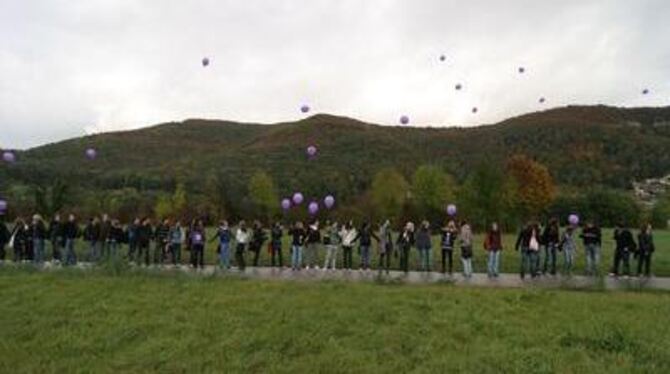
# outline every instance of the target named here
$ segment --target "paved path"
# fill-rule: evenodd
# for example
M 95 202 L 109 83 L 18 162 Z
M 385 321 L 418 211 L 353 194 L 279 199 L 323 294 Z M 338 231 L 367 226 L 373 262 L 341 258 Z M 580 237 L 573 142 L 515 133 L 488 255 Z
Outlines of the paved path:
M 140 267 L 132 266 L 136 269 L 144 269 L 152 271 L 177 271 L 204 276 L 221 275 L 274 280 L 315 281 L 397 282 L 415 284 L 443 283 L 464 286 L 517 288 L 527 287 L 548 288 L 569 288 L 584 289 L 589 288 L 613 290 L 628 290 L 647 289 L 670 290 L 670 277 L 634 278 L 618 278 L 606 276 L 602 278 L 595 278 L 578 275 L 570 277 L 556 276 L 543 276 L 533 279 L 528 277 L 524 281 L 516 274 L 501 274 L 499 278 L 489 279 L 486 274 L 475 274 L 469 279 L 464 278 L 461 274 L 447 275 L 437 272 L 418 272 L 412 271 L 406 274 L 399 271 L 392 271 L 388 274 L 381 274 L 376 270 L 365 271 L 353 270 L 330 270 L 316 269 L 293 271 L 287 268 L 253 267 L 248 267 L 242 272 L 236 269 L 222 271 L 217 266 L 209 265 L 199 271 L 186 266 L 175 267 L 171 265 L 161 266 Z M 44 266 L 44 270 L 61 270 L 61 266 L 47 262 Z M 89 263 L 79 263 L 76 267 L 82 269 L 87 269 L 93 266 Z

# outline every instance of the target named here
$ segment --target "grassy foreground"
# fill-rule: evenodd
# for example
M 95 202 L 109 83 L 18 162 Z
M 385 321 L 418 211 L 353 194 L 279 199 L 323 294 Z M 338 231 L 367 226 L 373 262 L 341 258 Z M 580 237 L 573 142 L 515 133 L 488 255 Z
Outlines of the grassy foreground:
M 146 372 L 331 372 L 335 373 L 378 372 L 613 372 L 670 372 L 670 328 L 666 322 L 670 311 L 670 293 L 652 292 L 633 293 L 584 292 L 530 289 L 526 290 L 458 288 L 446 285 L 423 285 L 359 284 L 332 282 L 276 282 L 169 274 L 127 273 L 117 277 L 98 271 L 32 272 L 0 268 L 0 372 Z

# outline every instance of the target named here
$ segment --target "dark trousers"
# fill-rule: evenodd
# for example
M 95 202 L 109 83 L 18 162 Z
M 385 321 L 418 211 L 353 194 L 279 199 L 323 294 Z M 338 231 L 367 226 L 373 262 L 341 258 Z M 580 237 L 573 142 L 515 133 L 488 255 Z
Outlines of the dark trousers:
M 0 260 L 4 261 L 6 256 L 6 252 L 5 248 L 6 244 L 4 243 L 0 243 Z
M 447 260 L 448 262 L 448 270 L 449 274 L 452 274 L 453 270 L 453 248 L 443 248 L 442 251 L 441 264 L 442 262 L 442 273 L 446 273 L 447 269 Z
M 644 275 L 649 276 L 650 274 L 650 267 L 652 254 L 648 252 L 642 252 L 638 254 L 638 263 L 637 272 L 638 276 L 642 274 L 642 273 L 644 269 Z
M 245 248 L 245 244 L 239 243 L 238 243 L 236 248 L 235 257 L 237 265 L 239 270 L 244 270 L 246 266 L 245 261 L 244 254 Z
M 625 249 L 620 249 L 616 248 L 614 258 L 614 263 L 612 273 L 619 276 L 619 269 L 621 264 L 623 263 L 623 273 L 626 275 L 630 275 L 630 254 L 628 250 L 624 248 Z
M 391 257 L 392 255 L 391 251 L 387 251 L 380 253 L 379 266 L 379 273 L 382 273 L 383 269 L 388 274 L 390 270 Z
M 140 243 L 137 250 L 136 263 L 140 264 L 142 260 L 143 257 L 144 259 L 145 265 L 149 265 L 150 264 L 149 243 Z
M 260 248 L 255 245 L 254 246 L 250 246 L 250 251 L 254 253 L 253 259 L 253 263 L 252 261 L 254 267 L 258 267 L 259 263 L 260 253 Z
M 282 253 L 282 249 L 280 244 L 278 245 L 272 245 L 271 250 L 271 266 L 274 267 L 275 265 L 275 261 L 277 260 L 276 266 L 278 267 L 282 267 L 283 266 Z
M 14 255 L 13 260 L 15 262 L 19 262 L 21 261 L 23 256 L 22 252 L 22 248 L 20 244 L 15 244 L 13 247 L 13 251 Z
M 349 246 L 343 246 L 343 268 L 346 269 L 351 269 L 353 266 L 353 259 L 352 257 L 353 247 Z
M 155 244 L 153 256 L 153 260 L 154 264 L 163 264 L 165 255 L 166 243 L 164 242 L 156 242 Z
M 136 241 L 134 240 L 130 240 L 128 246 L 128 253 L 127 258 L 130 262 L 131 261 L 135 259 L 135 255 L 138 246 Z
M 52 260 L 55 261 L 62 261 L 62 250 L 61 242 L 60 240 L 56 240 L 51 242 L 52 248 Z
M 400 251 L 400 266 L 402 270 L 406 273 L 408 273 L 409 269 L 409 255 L 410 249 L 408 248 L 401 248 Z
M 204 245 L 200 244 L 196 245 L 193 245 L 191 250 L 192 254 L 191 258 L 193 267 L 195 268 L 197 267 L 204 268 Z
M 176 265 L 181 263 L 181 244 L 179 243 L 173 243 L 170 245 L 170 249 L 173 265 Z
M 550 243 L 545 246 L 545 254 L 543 270 L 544 274 L 548 272 L 552 275 L 556 275 L 557 253 L 557 245 L 553 243 Z

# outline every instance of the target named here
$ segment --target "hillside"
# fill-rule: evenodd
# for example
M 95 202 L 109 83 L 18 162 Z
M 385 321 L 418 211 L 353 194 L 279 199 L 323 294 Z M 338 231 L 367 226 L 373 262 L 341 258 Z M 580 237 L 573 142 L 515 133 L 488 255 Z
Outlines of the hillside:
M 320 114 L 295 122 L 265 125 L 206 120 L 190 120 L 131 131 L 108 133 L 68 140 L 35 148 L 19 153 L 17 164 L 0 166 L 0 177 L 11 184 L 43 183 L 60 178 L 83 188 L 116 189 L 131 187 L 141 190 L 161 190 L 173 188 L 177 180 L 186 181 L 190 190 L 203 192 L 206 179 L 215 176 L 226 180 L 231 191 L 241 191 L 251 173 L 262 168 L 272 175 L 283 195 L 299 189 L 307 194 L 322 195 L 323 191 L 336 191 L 341 200 L 357 196 L 367 188 L 374 172 L 384 167 L 392 166 L 409 176 L 417 165 L 429 163 L 441 166 L 461 181 L 472 168 L 483 161 L 502 164 L 507 156 L 516 153 L 525 153 L 546 164 L 559 184 L 577 187 L 598 184 L 619 188 L 630 188 L 633 180 L 670 174 L 670 107 L 625 109 L 601 106 L 584 107 L 570 106 L 515 117 L 494 125 L 466 128 L 431 128 L 378 126 L 343 117 Z M 305 148 L 314 143 L 319 149 L 318 156 L 311 161 L 305 156 Z M 86 160 L 83 153 L 87 147 L 96 147 L 99 157 L 93 161 Z

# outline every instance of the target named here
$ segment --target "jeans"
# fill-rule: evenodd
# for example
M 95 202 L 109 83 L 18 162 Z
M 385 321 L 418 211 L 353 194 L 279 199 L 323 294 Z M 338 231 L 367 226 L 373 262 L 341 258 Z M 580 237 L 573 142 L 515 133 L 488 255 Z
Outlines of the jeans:
M 317 266 L 318 246 L 320 245 L 317 243 L 309 243 L 306 245 L 305 252 L 305 257 L 306 267 L 308 268 Z
M 343 246 L 343 268 L 346 269 L 351 269 L 353 266 L 353 261 L 352 257 L 353 249 L 351 246 Z
M 381 274 L 384 269 L 387 274 L 388 274 L 390 270 L 390 265 L 391 261 L 392 251 L 388 250 L 384 250 L 386 251 L 380 253 L 379 266 L 379 273 Z
M 151 244 L 147 243 L 140 243 L 138 246 L 136 255 L 136 264 L 140 264 L 142 260 L 142 257 L 144 257 L 144 261 L 146 266 L 150 265 L 149 245 Z
M 623 264 L 623 271 L 626 275 L 630 275 L 630 253 L 627 248 L 616 248 L 614 258 L 614 263 L 612 273 L 619 276 L 619 269 L 622 262 Z
M 301 268 L 302 264 L 302 253 L 303 249 L 302 246 L 297 245 L 293 245 L 292 247 L 291 260 L 291 266 L 293 270 L 298 270 Z
M 63 260 L 62 255 L 62 250 L 61 246 L 62 240 L 61 238 L 57 238 L 57 239 L 52 241 L 51 243 L 52 249 L 52 260 L 55 261 L 61 261 Z
M 463 267 L 463 273 L 464 277 L 469 278 L 471 277 L 473 272 L 472 265 L 472 259 L 470 258 L 461 258 L 462 263 Z
M 277 267 L 282 267 L 283 265 L 282 251 L 282 247 L 281 243 L 273 243 L 271 246 L 271 265 L 273 268 L 276 264 Z
M 640 252 L 638 255 L 638 263 L 637 272 L 638 276 L 643 274 L 643 269 L 644 271 L 644 275 L 649 276 L 650 276 L 650 270 L 652 253 L 648 252 Z
M 44 239 L 33 239 L 34 255 L 34 262 L 37 263 L 43 263 L 45 258 L 45 243 Z
M 493 249 L 488 252 L 488 276 L 491 277 L 497 277 L 499 274 L 500 251 L 501 250 L 495 249 Z
M 535 260 L 537 255 L 537 251 L 533 251 L 528 248 L 521 248 L 521 261 L 520 274 L 521 278 L 525 278 L 526 272 L 533 276 L 535 275 Z
M 177 266 L 175 265 L 181 264 L 181 250 L 182 244 L 180 243 L 173 243 L 170 245 L 170 249 L 173 265 Z
M 545 254 L 543 270 L 544 274 L 548 272 L 552 275 L 556 275 L 557 251 L 557 247 L 555 243 L 550 243 L 545 246 Z
M 426 247 L 428 248 L 421 248 L 419 249 L 420 261 L 420 266 L 421 270 L 426 272 L 431 270 L 431 252 L 432 252 L 430 247 Z
M 567 275 L 571 274 L 573 265 L 574 263 L 574 249 L 572 248 L 565 248 L 563 249 L 564 255 L 564 271 Z
M 96 241 L 90 241 L 89 244 L 88 261 L 91 262 L 97 262 L 99 259 L 100 255 L 99 251 L 100 247 L 100 243 Z
M 164 254 L 166 247 L 166 243 L 162 241 L 157 241 L 154 246 L 153 259 L 154 264 L 163 264 L 164 260 Z
M 135 258 L 135 254 L 137 250 L 137 241 L 133 239 L 130 239 L 128 245 L 128 255 L 127 257 L 129 261 L 133 261 Z
M 75 250 L 75 239 L 69 238 L 70 239 L 66 239 L 65 246 L 65 258 L 64 262 L 66 266 L 71 265 L 76 265 L 77 260 Z
M 118 258 L 118 251 L 119 245 L 116 241 L 112 241 L 107 243 L 108 250 L 108 254 L 110 259 L 115 260 Z
M 252 263 L 254 267 L 258 267 L 259 263 L 261 248 L 256 244 L 252 244 L 254 245 L 250 245 L 249 250 L 254 254 L 253 258 Z
M 408 247 L 403 247 L 402 249 L 401 247 L 400 258 L 400 266 L 402 270 L 406 273 L 408 273 L 409 269 L 409 260 L 410 248 Z
M 370 268 L 370 246 L 368 245 L 361 245 L 360 247 L 361 259 L 361 263 L 360 267 L 363 269 L 367 269 L 366 270 Z
M 447 273 L 447 268 L 450 275 L 451 273 L 452 275 L 453 267 L 453 248 L 442 248 L 442 258 L 441 256 L 442 262 L 442 273 Z M 447 267 L 447 260 L 448 262 L 448 268 Z
M 594 276 L 598 274 L 599 260 L 599 253 L 600 249 L 598 245 L 594 244 L 589 244 L 585 246 L 586 254 L 586 271 L 587 275 L 591 275 Z
M 336 270 L 336 260 L 337 248 L 338 246 L 333 244 L 330 244 L 326 245 L 326 257 L 324 265 L 324 269 L 328 269 L 329 267 L 334 270 L 335 268 Z
M 229 250 L 230 244 L 227 242 L 221 242 L 219 245 L 219 264 L 221 268 L 229 269 L 230 267 L 230 255 Z

